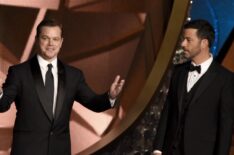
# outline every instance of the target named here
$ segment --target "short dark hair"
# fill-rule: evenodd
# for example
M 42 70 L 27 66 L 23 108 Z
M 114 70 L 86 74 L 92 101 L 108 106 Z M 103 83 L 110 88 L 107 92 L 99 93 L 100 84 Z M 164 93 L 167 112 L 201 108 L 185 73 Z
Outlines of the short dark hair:
M 214 41 L 215 36 L 215 32 L 214 29 L 211 24 L 207 21 L 202 19 L 200 19 L 196 20 L 190 21 L 184 25 L 184 29 L 186 29 L 190 28 L 197 29 L 197 36 L 201 39 L 207 39 L 209 44 L 209 47 L 211 47 Z
M 57 21 L 54 19 L 45 19 L 41 21 L 37 27 L 36 38 L 38 38 L 41 32 L 42 27 L 46 26 L 53 27 L 58 26 L 61 30 L 61 35 L 62 37 L 63 29 L 62 24 Z

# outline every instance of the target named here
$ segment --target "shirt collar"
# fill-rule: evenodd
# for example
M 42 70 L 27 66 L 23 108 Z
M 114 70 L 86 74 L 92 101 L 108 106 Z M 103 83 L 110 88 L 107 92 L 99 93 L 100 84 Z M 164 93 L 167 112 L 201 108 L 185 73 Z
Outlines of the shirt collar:
M 210 54 L 210 58 L 209 58 L 205 61 L 200 64 L 199 64 L 201 67 L 201 74 L 203 74 L 207 71 L 213 60 L 213 56 L 214 55 Z M 194 63 L 194 62 L 191 63 L 195 66 L 197 66 L 199 65 Z
M 57 58 L 56 58 L 50 62 L 46 60 L 39 55 L 37 55 L 37 57 L 39 64 L 42 69 L 47 69 L 47 65 L 51 63 L 52 64 L 54 69 L 57 68 Z

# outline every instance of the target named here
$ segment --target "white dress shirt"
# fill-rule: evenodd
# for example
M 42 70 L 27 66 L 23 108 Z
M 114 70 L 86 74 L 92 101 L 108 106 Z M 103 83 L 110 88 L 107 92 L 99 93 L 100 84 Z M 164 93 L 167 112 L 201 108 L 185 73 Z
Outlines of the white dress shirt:
M 209 59 L 208 59 L 202 63 L 200 64 L 196 64 L 193 62 L 191 63 L 195 66 L 199 66 L 199 65 L 201 66 L 201 70 L 200 74 L 195 70 L 196 71 L 191 71 L 188 73 L 187 84 L 187 92 L 189 92 L 194 85 L 206 72 L 211 64 L 213 60 L 213 56 L 211 55 Z
M 54 79 L 54 91 L 53 106 L 53 114 L 55 113 L 56 103 L 58 88 L 58 73 L 57 62 L 57 58 L 56 58 L 51 62 L 49 62 L 44 59 L 39 55 L 37 55 L 38 60 L 41 71 L 42 76 L 44 84 L 45 86 L 45 79 L 46 73 L 48 69 L 48 65 L 47 67 L 48 64 L 52 64 L 53 68 L 52 66 L 52 72 Z

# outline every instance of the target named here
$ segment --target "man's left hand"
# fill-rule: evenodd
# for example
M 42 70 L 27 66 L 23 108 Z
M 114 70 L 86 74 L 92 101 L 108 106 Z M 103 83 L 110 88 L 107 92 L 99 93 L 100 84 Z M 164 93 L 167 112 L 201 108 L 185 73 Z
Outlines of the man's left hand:
M 121 92 L 124 85 L 125 81 L 124 79 L 121 80 L 119 75 L 117 75 L 115 79 L 110 88 L 110 90 L 109 95 L 111 99 L 116 99 L 117 97 L 120 93 Z

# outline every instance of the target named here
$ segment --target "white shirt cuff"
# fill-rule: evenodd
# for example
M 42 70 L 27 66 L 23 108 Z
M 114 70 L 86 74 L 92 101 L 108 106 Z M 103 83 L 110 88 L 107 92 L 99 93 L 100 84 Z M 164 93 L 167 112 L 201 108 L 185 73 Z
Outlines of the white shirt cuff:
M 113 99 L 109 98 L 109 100 L 112 108 L 113 107 L 114 107 L 116 99 Z
M 153 154 L 160 153 L 162 154 L 163 153 L 159 150 L 155 150 L 154 149 Z

